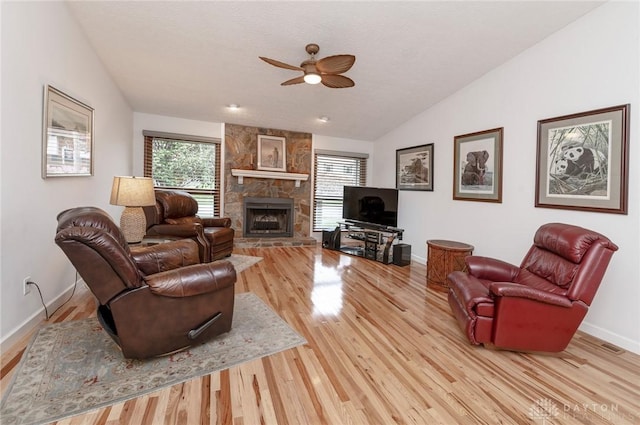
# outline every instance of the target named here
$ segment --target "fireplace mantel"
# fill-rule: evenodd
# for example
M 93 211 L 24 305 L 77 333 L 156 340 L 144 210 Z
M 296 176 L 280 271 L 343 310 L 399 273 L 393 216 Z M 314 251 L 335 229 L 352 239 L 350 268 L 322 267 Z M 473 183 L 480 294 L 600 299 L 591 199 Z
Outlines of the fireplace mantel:
M 231 171 L 232 176 L 238 177 L 238 184 L 243 185 L 243 178 L 246 177 L 268 179 L 295 180 L 295 187 L 300 187 L 300 181 L 308 181 L 309 174 L 292 173 L 257 170 L 233 169 Z

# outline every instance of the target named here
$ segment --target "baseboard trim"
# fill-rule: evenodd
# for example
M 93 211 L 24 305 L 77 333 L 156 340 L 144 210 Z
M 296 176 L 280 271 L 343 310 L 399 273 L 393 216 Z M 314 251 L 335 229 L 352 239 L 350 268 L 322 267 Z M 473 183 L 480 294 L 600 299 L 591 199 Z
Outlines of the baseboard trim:
M 426 258 L 421 257 L 414 254 L 412 254 L 411 259 L 412 257 L 412 261 L 414 261 L 420 264 L 425 265 L 427 264 Z
M 41 307 L 20 325 L 13 330 L 4 338 L 0 342 L 0 352 L 5 352 L 15 343 L 37 327 L 44 319 L 44 307 Z M 63 304 L 68 299 L 76 285 L 84 285 L 84 281 L 80 278 L 76 283 L 71 285 L 62 293 L 46 305 L 48 312 L 53 312 Z M 37 290 L 32 288 L 32 292 Z
M 636 354 L 640 354 L 640 341 L 635 341 L 631 339 L 609 331 L 600 327 L 591 324 L 587 322 L 584 322 L 580 325 L 579 330 L 589 335 L 600 339 Z

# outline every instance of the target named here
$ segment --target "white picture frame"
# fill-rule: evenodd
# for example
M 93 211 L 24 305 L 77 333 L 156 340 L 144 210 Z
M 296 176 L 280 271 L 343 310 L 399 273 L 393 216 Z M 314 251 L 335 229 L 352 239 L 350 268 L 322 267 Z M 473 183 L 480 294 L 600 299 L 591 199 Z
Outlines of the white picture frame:
M 258 160 L 257 167 L 258 170 L 286 172 L 286 139 L 282 137 L 263 135 L 258 135 L 258 140 L 257 144 L 258 152 L 257 156 Z

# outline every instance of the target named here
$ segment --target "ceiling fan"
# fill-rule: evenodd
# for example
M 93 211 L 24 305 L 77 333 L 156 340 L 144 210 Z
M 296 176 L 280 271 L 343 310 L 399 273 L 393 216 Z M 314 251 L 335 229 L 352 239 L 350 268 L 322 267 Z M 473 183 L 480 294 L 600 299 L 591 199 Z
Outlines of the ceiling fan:
M 277 67 L 298 71 L 302 71 L 304 75 L 286 81 L 280 84 L 284 86 L 302 83 L 315 84 L 321 83 L 325 86 L 331 88 L 343 88 L 352 87 L 355 85 L 354 81 L 347 77 L 339 75 L 349 70 L 355 62 L 355 55 L 335 55 L 316 60 L 315 57 L 319 50 L 318 44 L 308 44 L 305 48 L 306 52 L 310 55 L 310 58 L 301 63 L 300 66 L 294 66 L 272 59 L 260 56 L 259 58 L 268 63 Z

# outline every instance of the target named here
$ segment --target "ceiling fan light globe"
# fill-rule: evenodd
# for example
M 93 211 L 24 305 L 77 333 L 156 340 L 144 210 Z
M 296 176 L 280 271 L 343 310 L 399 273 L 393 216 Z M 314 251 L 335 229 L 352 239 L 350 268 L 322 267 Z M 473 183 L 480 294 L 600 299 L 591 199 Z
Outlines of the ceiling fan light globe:
M 321 82 L 322 81 L 322 77 L 318 74 L 314 73 L 308 73 L 304 75 L 304 81 L 309 84 L 317 84 Z

